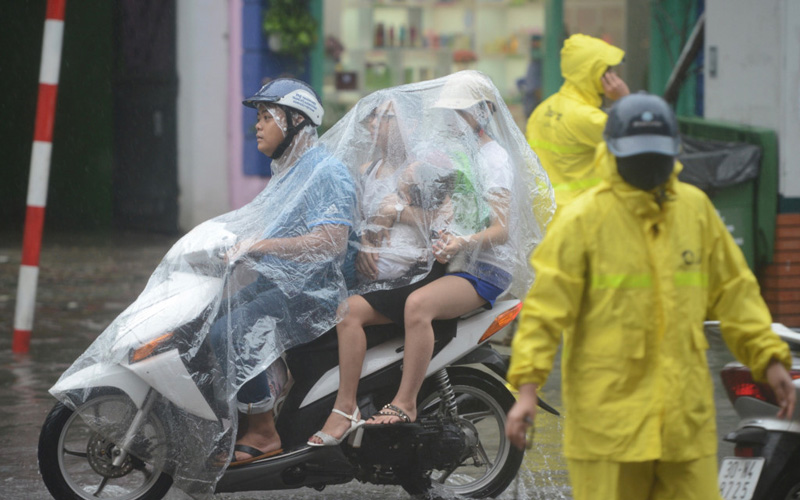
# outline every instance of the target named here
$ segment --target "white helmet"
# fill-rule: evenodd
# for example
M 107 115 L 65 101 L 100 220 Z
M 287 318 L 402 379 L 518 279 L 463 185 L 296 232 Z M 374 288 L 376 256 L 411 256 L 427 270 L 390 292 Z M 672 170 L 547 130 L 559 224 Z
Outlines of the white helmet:
M 473 69 L 452 74 L 447 79 L 438 98 L 432 106 L 438 108 L 458 110 L 465 110 L 485 101 L 492 112 L 496 110 L 496 90 L 490 79 L 485 75 Z
M 274 160 L 279 159 L 291 144 L 298 132 L 310 124 L 316 127 L 321 125 L 324 110 L 319 98 L 314 90 L 304 82 L 289 78 L 279 78 L 266 84 L 253 96 L 243 101 L 244 105 L 253 108 L 257 108 L 259 104 L 274 104 L 282 108 L 286 114 L 287 128 L 284 139 L 270 156 Z M 303 117 L 303 121 L 296 123 L 293 118 L 293 113 L 297 113 Z
M 243 101 L 244 105 L 255 109 L 260 104 L 272 103 L 299 111 L 312 122 L 314 126 L 322 125 L 322 118 L 324 114 L 324 110 L 319 98 L 314 90 L 308 85 L 302 81 L 290 78 L 279 78 L 266 84 L 253 96 Z

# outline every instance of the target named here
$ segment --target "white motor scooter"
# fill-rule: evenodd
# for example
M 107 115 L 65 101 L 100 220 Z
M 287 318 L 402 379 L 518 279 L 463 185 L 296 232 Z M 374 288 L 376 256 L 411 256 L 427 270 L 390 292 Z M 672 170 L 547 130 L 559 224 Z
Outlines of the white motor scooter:
M 361 427 L 348 442 L 332 447 L 309 447 L 305 440 L 323 425 L 333 405 L 339 382 L 336 336 L 333 330 L 312 342 L 287 351 L 286 360 L 294 379 L 276 418 L 285 453 L 226 470 L 215 486 L 217 492 L 288 489 L 307 486 L 319 489 L 355 479 L 376 484 L 398 484 L 414 495 L 440 488 L 444 493 L 479 498 L 499 495 L 514 479 L 524 455 L 505 438 L 505 417 L 515 400 L 503 381 L 509 361 L 490 346 L 488 339 L 511 324 L 521 308 L 519 300 L 498 301 L 492 310 L 481 309 L 459 319 L 453 333 L 438 328 L 434 352 L 419 399 L 416 423 Z M 175 272 L 153 292 L 164 298 L 130 314 L 111 348 L 113 362 L 90 365 L 57 382 L 54 392 L 80 395 L 74 409 L 62 403 L 56 404 L 43 425 L 39 445 L 40 474 L 55 499 L 162 499 L 173 483 L 169 463 L 182 459 L 171 450 L 188 437 L 168 432 L 167 420 L 177 415 L 212 423 L 222 418 L 211 396 L 215 385 L 199 383 L 185 366 L 189 357 L 180 333 L 204 312 L 224 284 L 221 278 L 197 272 Z M 403 345 L 402 330 L 392 325 L 371 331 L 360 383 L 358 401 L 362 415 L 370 416 L 394 397 L 402 372 Z M 183 248 L 182 257 L 198 252 L 198 267 L 214 249 Z M 202 363 L 203 352 L 192 352 L 193 362 Z M 554 414 L 559 414 L 540 399 L 539 406 Z M 209 463 L 219 467 L 219 457 L 208 457 Z M 221 228 L 210 226 L 206 229 L 219 232 Z M 220 241 L 219 233 L 209 240 Z

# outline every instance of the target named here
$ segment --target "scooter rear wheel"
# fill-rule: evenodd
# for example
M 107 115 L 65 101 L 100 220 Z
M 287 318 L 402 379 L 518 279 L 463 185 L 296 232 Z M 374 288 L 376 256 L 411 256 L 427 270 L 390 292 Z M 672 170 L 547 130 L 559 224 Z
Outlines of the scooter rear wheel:
M 784 474 L 779 479 L 770 493 L 769 498 L 773 498 L 779 500 L 800 500 L 800 477 L 794 472 L 800 469 L 800 457 L 797 457 L 788 464 L 784 470 Z
M 513 480 L 523 460 L 523 452 L 512 446 L 505 435 L 505 418 L 515 401 L 514 397 L 498 379 L 484 371 L 463 367 L 454 367 L 447 370 L 455 395 L 459 417 L 462 421 L 462 428 L 478 441 L 469 457 L 454 470 L 435 470 L 402 478 L 401 486 L 410 494 L 444 498 L 461 497 L 479 498 L 494 497 L 503 492 Z M 418 405 L 421 414 L 443 414 L 446 410 L 439 392 L 426 384 L 420 394 L 421 401 Z
M 116 447 L 113 442 L 93 430 L 80 415 L 90 418 L 94 415 L 118 415 L 122 417 L 136 413 L 132 403 L 126 396 L 116 393 L 106 393 L 90 399 L 74 411 L 61 403 L 56 404 L 47 417 L 41 431 L 38 452 L 40 472 L 46 486 L 54 498 L 68 500 L 95 500 L 104 498 L 118 500 L 158 500 L 164 497 L 172 485 L 172 478 L 163 472 L 165 435 L 161 423 L 153 416 L 149 417 L 135 438 L 148 449 L 149 456 L 142 459 L 129 455 L 120 466 L 114 466 L 112 462 Z M 127 429 L 123 422 L 117 428 Z

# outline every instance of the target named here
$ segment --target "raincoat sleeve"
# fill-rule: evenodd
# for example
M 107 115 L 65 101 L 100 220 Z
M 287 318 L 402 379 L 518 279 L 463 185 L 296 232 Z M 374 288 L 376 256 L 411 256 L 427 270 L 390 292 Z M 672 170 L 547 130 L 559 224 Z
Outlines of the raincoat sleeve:
M 755 277 L 749 268 L 740 250 L 718 216 L 710 202 L 706 199 L 706 208 L 709 214 L 711 233 L 714 239 L 709 259 L 710 268 L 709 285 L 709 317 L 713 320 L 719 319 L 723 338 L 731 351 L 739 361 L 751 368 L 754 378 L 758 381 L 764 381 L 765 371 L 773 358 L 779 361 L 789 370 L 791 366 L 791 355 L 788 346 L 771 329 L 771 318 L 770 313 L 762 297 Z
M 514 387 L 532 383 L 541 387 L 546 381 L 551 370 L 563 330 L 572 326 L 580 309 L 585 281 L 584 239 L 578 225 L 579 221 L 566 210 L 558 213 L 549 227 L 547 235 L 534 252 L 531 261 L 536 274 L 536 280 L 525 298 L 518 329 L 512 344 L 512 355 L 507 380 Z

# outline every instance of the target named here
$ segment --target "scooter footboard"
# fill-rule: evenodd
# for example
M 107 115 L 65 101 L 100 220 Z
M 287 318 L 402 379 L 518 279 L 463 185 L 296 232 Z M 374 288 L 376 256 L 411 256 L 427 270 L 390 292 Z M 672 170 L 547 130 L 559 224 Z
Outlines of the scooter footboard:
M 296 451 L 280 455 L 274 458 L 242 467 L 228 468 L 216 486 L 215 493 L 250 491 L 279 490 L 347 483 L 354 478 L 355 470 L 343 454 L 340 447 L 306 447 Z

